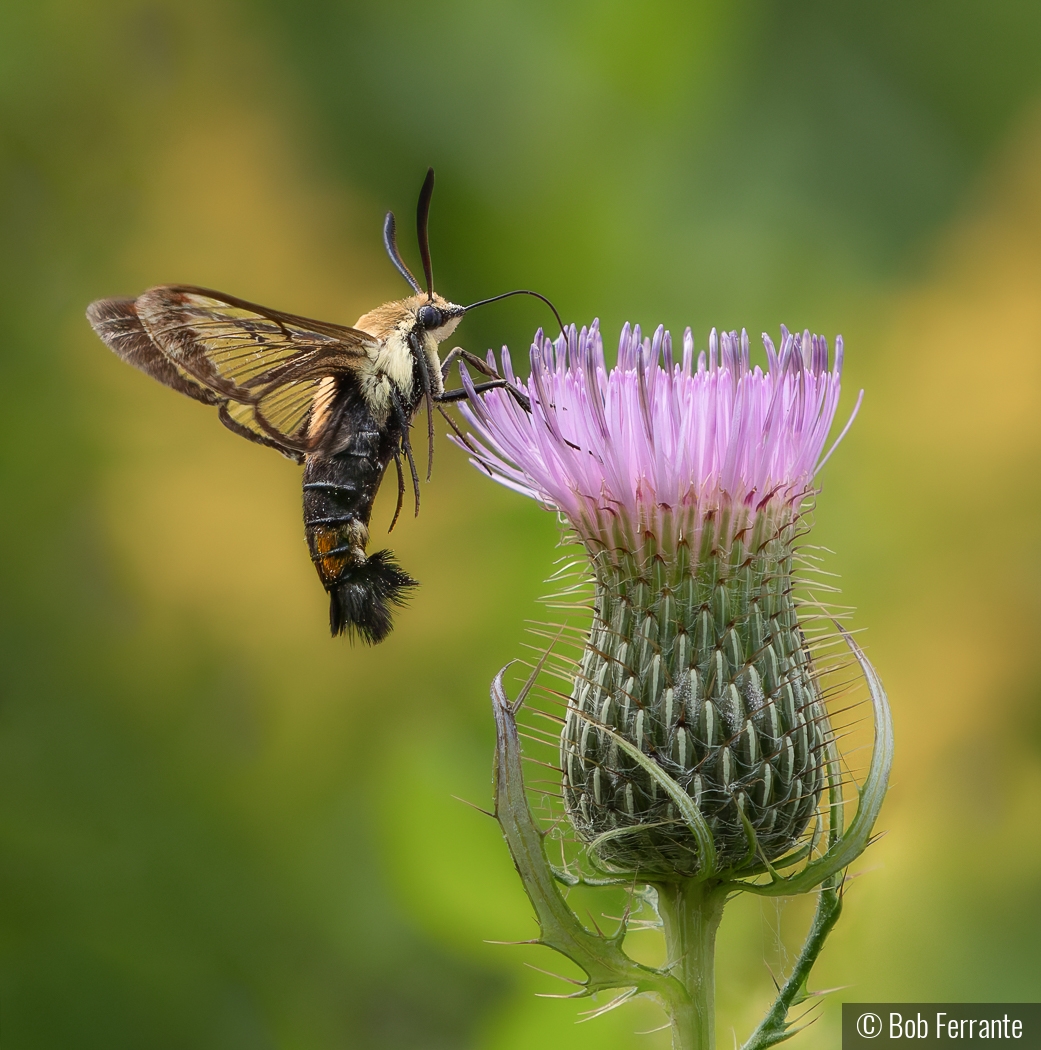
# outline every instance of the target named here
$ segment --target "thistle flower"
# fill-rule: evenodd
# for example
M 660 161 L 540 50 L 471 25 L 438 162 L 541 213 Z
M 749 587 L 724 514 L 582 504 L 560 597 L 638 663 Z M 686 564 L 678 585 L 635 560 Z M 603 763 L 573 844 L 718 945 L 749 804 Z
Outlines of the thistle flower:
M 711 334 L 708 353 L 695 354 L 689 328 L 676 362 L 670 335 L 659 326 L 651 339 L 626 325 L 621 334 L 616 368 L 607 369 L 598 324 L 550 340 L 539 331 L 531 348 L 531 374 L 525 384 L 517 380 L 504 347 L 500 373 L 527 396 L 531 411 L 503 388 L 477 395 L 464 373 L 472 458 L 498 481 L 561 512 L 590 555 L 594 584 L 593 621 L 578 665 L 560 743 L 564 801 L 569 818 L 596 864 L 613 872 L 635 872 L 650 880 L 737 874 L 781 857 L 795 846 L 818 810 L 832 734 L 793 590 L 793 551 L 839 401 L 843 351 L 838 337 L 832 366 L 825 338 L 783 331 L 779 350 L 764 334 L 768 370 L 751 367 L 747 333 Z M 712 837 L 699 836 L 677 804 L 676 787 L 694 802 Z

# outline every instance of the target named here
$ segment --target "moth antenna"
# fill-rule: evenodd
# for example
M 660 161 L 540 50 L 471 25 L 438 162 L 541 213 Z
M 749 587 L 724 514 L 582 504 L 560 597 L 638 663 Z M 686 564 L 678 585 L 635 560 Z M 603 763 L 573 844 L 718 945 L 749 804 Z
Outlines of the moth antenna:
M 388 255 L 400 274 L 404 277 L 415 293 L 419 294 L 423 291 L 402 258 L 396 244 L 396 226 L 393 212 L 388 212 L 385 219 L 384 228 L 384 244 Z
M 559 313 L 551 301 L 543 295 L 532 290 L 520 289 L 504 293 L 476 302 L 465 307 L 466 311 L 516 295 L 523 294 L 530 295 L 544 302 L 552 311 L 562 334 L 566 337 L 566 330 Z
M 427 288 L 428 299 L 432 300 L 433 294 L 433 286 L 432 265 L 429 244 L 428 222 L 430 207 L 434 185 L 434 169 L 429 167 L 420 194 L 417 207 L 417 236 Z

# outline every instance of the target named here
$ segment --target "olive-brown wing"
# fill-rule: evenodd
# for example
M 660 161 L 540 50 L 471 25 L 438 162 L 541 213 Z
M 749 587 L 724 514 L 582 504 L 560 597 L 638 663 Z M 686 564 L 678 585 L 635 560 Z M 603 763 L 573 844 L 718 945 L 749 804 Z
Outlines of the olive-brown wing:
M 103 299 L 91 305 L 87 316 L 102 339 L 120 356 L 167 385 L 199 400 L 219 406 L 221 419 L 233 432 L 277 449 L 297 461 L 307 453 L 321 450 L 336 414 L 315 409 L 353 379 L 376 343 L 370 335 L 359 330 L 276 311 L 212 290 L 188 286 L 160 286 L 135 299 Z

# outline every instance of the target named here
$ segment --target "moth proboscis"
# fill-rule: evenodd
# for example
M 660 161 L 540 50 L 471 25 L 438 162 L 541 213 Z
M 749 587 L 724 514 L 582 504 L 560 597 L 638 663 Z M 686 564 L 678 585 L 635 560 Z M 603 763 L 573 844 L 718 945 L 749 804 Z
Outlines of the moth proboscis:
M 529 407 L 523 391 L 505 381 L 482 359 L 457 346 L 441 363 L 437 346 L 453 332 L 468 310 L 516 294 L 535 295 L 556 311 L 543 295 L 523 288 L 460 307 L 434 292 L 427 219 L 435 179 L 429 168 L 418 199 L 417 231 L 426 287 L 422 289 L 397 250 L 393 212 L 384 221 L 384 248 L 414 293 L 364 313 L 352 327 L 296 316 L 205 288 L 185 285 L 157 286 L 134 298 L 106 298 L 90 304 L 86 315 L 97 334 L 118 356 L 178 392 L 217 408 L 220 421 L 236 434 L 272 448 L 303 465 L 304 526 L 310 555 L 330 600 L 330 631 L 376 644 L 391 631 L 393 606 L 402 604 L 416 581 L 398 565 L 389 549 L 367 554 L 372 504 L 391 460 L 397 469 L 398 495 L 391 530 L 399 517 L 406 489 L 402 459 L 407 463 L 419 514 L 419 479 L 409 434 L 414 416 L 424 403 L 428 414 L 428 480 L 433 460 L 433 407 L 466 397 L 464 390 L 445 391 L 444 380 L 453 361 L 466 362 L 488 378 L 476 390 L 505 386 L 524 407 Z

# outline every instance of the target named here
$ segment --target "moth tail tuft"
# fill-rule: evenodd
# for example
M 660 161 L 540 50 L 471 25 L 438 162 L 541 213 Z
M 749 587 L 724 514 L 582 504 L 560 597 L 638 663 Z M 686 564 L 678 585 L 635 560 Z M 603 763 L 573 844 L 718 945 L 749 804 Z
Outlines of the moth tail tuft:
M 339 579 L 328 588 L 330 599 L 330 628 L 333 636 L 346 634 L 352 641 L 356 636 L 368 644 L 380 643 L 392 629 L 392 607 L 405 604 L 410 589 L 418 583 L 395 562 L 390 551 L 383 550 L 370 555 L 363 564 L 347 568 Z

